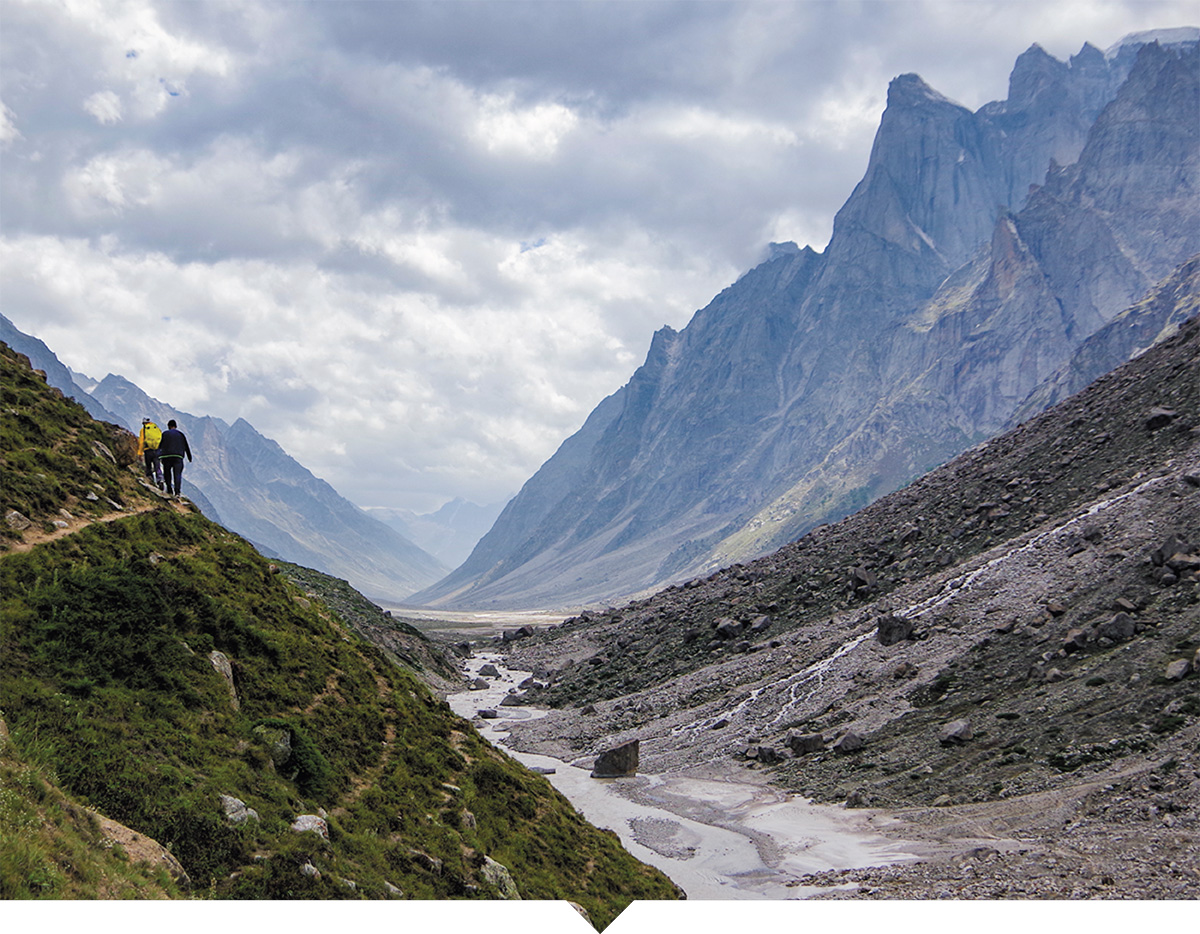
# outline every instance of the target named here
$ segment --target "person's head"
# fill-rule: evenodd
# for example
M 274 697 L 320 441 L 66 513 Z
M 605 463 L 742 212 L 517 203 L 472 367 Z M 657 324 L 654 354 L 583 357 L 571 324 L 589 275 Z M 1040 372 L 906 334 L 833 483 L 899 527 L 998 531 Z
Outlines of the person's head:
M 172 419 L 168 421 L 168 428 L 173 429 L 177 427 L 176 420 Z
M 143 420 L 143 424 L 149 424 L 152 420 L 148 417 L 144 417 Z

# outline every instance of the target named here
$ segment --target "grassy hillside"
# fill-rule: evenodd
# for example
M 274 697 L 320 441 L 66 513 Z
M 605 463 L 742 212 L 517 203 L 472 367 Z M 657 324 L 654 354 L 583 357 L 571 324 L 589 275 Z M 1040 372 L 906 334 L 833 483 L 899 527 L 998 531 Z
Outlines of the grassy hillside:
M 612 834 L 591 828 L 547 782 L 485 743 L 393 655 L 368 643 L 335 610 L 269 563 L 242 539 L 141 484 L 121 430 L 92 421 L 76 404 L 57 396 L 8 348 L 0 344 L 4 537 L 0 555 L 0 713 L 11 735 L 0 741 L 0 817 L 14 816 L 29 832 L 4 834 L 0 849 L 0 896 L 101 897 L 115 893 L 100 869 L 81 875 L 69 849 L 104 850 L 85 817 L 65 819 L 85 805 L 166 846 L 187 872 L 180 880 L 132 870 L 122 893 L 251 898 L 488 898 L 502 895 L 486 857 L 507 867 L 522 898 L 575 900 L 601 928 L 635 898 L 675 898 L 676 890 L 663 875 L 631 859 Z M 236 824 L 223 807 L 222 795 L 242 801 L 259 815 Z M 290 829 L 298 815 L 322 815 L 328 834 Z M 224 656 L 232 678 L 217 670 Z

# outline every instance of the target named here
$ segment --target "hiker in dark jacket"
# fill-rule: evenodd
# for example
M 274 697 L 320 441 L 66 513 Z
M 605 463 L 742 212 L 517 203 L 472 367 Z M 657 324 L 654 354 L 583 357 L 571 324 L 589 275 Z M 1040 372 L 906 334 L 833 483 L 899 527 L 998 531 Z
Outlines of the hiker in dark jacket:
M 185 435 L 177 427 L 176 420 L 172 419 L 168 421 L 168 429 L 163 433 L 159 448 L 159 458 L 164 471 L 167 495 L 181 496 L 181 483 L 183 468 L 183 459 L 186 454 L 188 462 L 192 462 L 192 454 Z

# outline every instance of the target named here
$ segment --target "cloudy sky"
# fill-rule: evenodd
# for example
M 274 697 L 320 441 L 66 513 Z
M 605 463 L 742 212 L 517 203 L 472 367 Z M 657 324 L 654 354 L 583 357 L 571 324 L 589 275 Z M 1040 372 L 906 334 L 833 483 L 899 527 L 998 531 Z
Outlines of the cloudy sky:
M 19 328 L 44 340 L 69 367 L 95 378 L 117 372 L 178 409 L 249 421 L 357 504 L 432 510 L 456 495 L 485 504 L 512 494 L 642 361 L 654 329 L 677 327 L 760 258 L 770 240 L 825 246 L 836 212 L 862 174 L 891 77 L 911 71 L 971 109 L 1004 97 L 1013 60 L 1035 41 L 1064 61 L 1087 41 L 1104 49 L 1132 31 L 1196 24 L 1195 1 L 914 2 L 151 2 L 147 0 L 4 0 L 0 8 L 0 308 Z

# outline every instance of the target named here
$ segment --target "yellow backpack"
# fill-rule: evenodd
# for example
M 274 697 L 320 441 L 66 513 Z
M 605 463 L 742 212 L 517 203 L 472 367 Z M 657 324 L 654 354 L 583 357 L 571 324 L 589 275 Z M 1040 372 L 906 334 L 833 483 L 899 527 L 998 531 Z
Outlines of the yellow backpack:
M 162 432 L 153 422 L 148 422 L 143 424 L 143 444 L 145 449 L 150 450 L 157 450 L 161 444 Z

